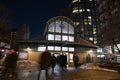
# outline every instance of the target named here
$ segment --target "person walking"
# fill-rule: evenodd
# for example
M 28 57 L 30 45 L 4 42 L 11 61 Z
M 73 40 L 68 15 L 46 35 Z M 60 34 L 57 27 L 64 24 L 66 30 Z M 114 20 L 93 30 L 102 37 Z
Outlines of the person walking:
M 40 73 L 38 77 L 38 80 L 47 80 L 48 76 L 48 71 L 52 64 L 51 61 L 51 53 L 50 52 L 46 50 L 46 51 L 43 52 L 40 59 Z
M 52 65 L 52 70 L 54 73 L 54 69 L 56 65 L 57 61 L 57 60 L 54 54 L 52 56 L 52 61 L 51 59 Z
M 74 65 L 77 70 L 79 60 L 78 56 L 75 54 L 73 57 Z
M 16 52 L 16 50 L 12 49 L 10 49 L 6 51 L 7 53 L 7 55 L 3 63 L 4 68 L 2 72 L 2 73 L 4 77 L 4 79 L 9 78 L 7 77 L 11 78 L 15 78 L 16 73 L 15 73 L 17 65 L 18 55 Z

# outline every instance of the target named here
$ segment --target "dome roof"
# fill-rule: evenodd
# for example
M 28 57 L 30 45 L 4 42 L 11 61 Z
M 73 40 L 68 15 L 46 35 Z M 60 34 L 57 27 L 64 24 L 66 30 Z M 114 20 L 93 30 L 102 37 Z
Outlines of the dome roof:
M 47 23 L 48 24 L 49 24 L 58 20 L 67 22 L 72 25 L 74 26 L 74 24 L 72 20 L 64 16 L 57 16 L 55 17 L 54 17 L 48 20 Z

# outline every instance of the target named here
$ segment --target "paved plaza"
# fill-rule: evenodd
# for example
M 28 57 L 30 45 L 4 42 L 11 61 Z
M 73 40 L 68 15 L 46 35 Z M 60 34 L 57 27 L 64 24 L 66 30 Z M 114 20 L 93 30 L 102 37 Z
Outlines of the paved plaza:
M 67 67 L 67 69 L 65 72 L 64 70 L 62 71 L 58 65 L 55 68 L 54 72 L 51 71 L 53 70 L 49 70 L 49 71 L 51 74 L 50 73 L 48 80 L 120 80 L 120 75 L 117 71 L 111 70 L 100 68 L 96 66 L 95 66 L 91 63 L 87 63 L 89 64 L 85 64 L 81 65 L 78 69 L 76 69 L 73 67 Z M 37 80 L 38 80 L 39 66 L 37 63 L 26 61 L 22 61 L 21 63 L 20 61 L 17 69 L 17 79 L 14 80 Z M 6 79 L 8 80 L 12 80 L 14 79 Z

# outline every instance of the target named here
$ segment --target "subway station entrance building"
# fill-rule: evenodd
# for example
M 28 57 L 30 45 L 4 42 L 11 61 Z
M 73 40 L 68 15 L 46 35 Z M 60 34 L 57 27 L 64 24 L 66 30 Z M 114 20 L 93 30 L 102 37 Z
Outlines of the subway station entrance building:
M 18 41 L 17 43 L 19 46 L 19 59 L 23 60 L 26 59 L 34 61 L 38 61 L 39 55 L 41 55 L 41 53 L 47 49 L 48 50 L 53 54 L 55 54 L 56 57 L 62 54 L 66 54 L 67 55 L 67 59 L 68 65 L 73 65 L 73 55 L 76 54 L 79 56 L 80 62 L 81 63 L 87 62 L 86 61 L 86 59 L 89 55 L 91 59 L 91 61 L 96 61 L 97 53 L 97 47 L 93 45 L 93 44 L 89 42 L 84 40 L 75 34 L 75 27 L 73 21 L 66 17 L 62 16 L 56 16 L 58 17 L 54 17 L 47 21 L 44 33 L 44 36 L 35 38 L 31 40 L 23 41 Z

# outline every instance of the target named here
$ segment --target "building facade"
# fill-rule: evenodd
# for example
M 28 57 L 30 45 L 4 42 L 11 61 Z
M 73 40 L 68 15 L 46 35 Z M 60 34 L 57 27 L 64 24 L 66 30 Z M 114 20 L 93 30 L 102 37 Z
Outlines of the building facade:
M 119 60 L 120 56 L 119 54 L 120 52 L 120 32 L 119 34 L 120 28 L 120 7 L 119 3 L 120 5 L 120 0 L 100 0 L 98 1 L 99 7 L 98 5 L 99 15 L 99 25 L 98 29 L 99 27 L 98 35 L 99 33 L 98 37 L 99 35 L 98 39 L 99 43 L 98 41 L 99 46 L 103 48 L 103 53 L 108 56 L 109 60 L 111 60 L 111 58 L 120 62 L 120 58 Z M 115 56 L 116 57 L 118 58 L 116 60 Z M 110 56 L 111 55 L 112 55 L 114 56 Z M 113 58 L 111 57 L 115 57 Z
M 70 17 L 74 22 L 74 23 L 76 26 L 75 30 L 76 34 L 83 38 L 84 39 L 93 43 L 93 44 L 97 44 L 97 34 L 98 28 L 97 30 L 98 24 L 98 12 L 97 5 L 98 7 L 97 0 L 72 0 L 72 2 L 70 7 L 71 11 L 70 9 L 71 13 L 70 11 Z
M 119 31 L 120 29 L 120 24 L 119 26 L 120 18 L 119 20 L 120 14 L 119 16 L 120 11 L 120 7 L 119 5 L 120 1 L 118 0 L 113 0 L 115 1 L 109 0 L 99 0 L 99 4 L 98 8 L 99 12 L 99 40 L 100 42 L 98 43 L 102 45 L 100 46 L 106 46 L 110 45 L 108 46 L 116 45 L 120 43 L 120 37 L 119 39 L 120 35 Z
M 93 60 L 95 59 L 97 54 L 96 49 L 97 47 L 93 45 L 94 44 L 88 42 L 81 38 L 77 38 L 77 41 L 76 39 L 74 35 L 75 35 L 74 27 L 75 28 L 73 21 L 66 17 L 62 16 L 56 16 L 58 17 L 54 17 L 47 21 L 45 29 L 43 38 L 39 39 L 39 38 L 33 40 L 25 41 L 20 41 L 18 42 L 19 48 L 20 51 L 25 54 L 26 53 L 27 55 L 26 50 L 27 52 L 28 52 L 29 56 L 29 57 L 26 55 L 27 58 L 25 59 L 34 60 L 32 61 L 37 61 L 38 57 L 38 55 L 42 55 L 40 54 L 47 49 L 48 50 L 57 57 L 58 56 L 62 54 L 68 55 L 67 56 L 67 61 L 69 65 L 73 65 L 73 55 L 76 54 L 78 55 L 80 59 L 80 63 L 86 62 L 86 57 L 88 54 L 91 55 L 91 61 L 95 61 Z M 22 55 L 21 54 L 21 59 L 24 59 L 25 57 Z M 28 46 L 30 51 L 28 51 Z M 23 56 L 24 58 L 22 58 Z

